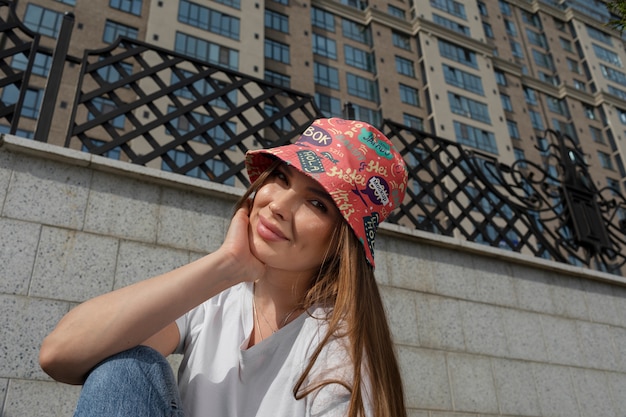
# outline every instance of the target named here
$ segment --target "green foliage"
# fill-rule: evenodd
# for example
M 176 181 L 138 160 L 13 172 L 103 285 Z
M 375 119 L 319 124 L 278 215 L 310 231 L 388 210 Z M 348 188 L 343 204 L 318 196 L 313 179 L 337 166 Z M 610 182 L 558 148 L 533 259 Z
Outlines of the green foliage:
M 626 0 L 611 0 L 606 3 L 608 10 L 616 16 L 616 18 L 608 22 L 607 25 L 620 32 L 623 33 L 626 28 Z

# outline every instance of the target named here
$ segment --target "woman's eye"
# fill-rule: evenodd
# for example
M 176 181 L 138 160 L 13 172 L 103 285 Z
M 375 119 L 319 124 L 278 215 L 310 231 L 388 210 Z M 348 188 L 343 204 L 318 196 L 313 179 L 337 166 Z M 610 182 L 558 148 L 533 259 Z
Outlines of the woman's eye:
M 322 202 L 318 200 L 312 200 L 311 203 L 313 206 L 317 208 L 323 212 L 327 212 L 328 210 L 325 204 Z
M 281 181 L 285 183 L 289 182 L 285 173 L 279 170 L 275 170 L 273 173 L 273 176 L 277 178 Z

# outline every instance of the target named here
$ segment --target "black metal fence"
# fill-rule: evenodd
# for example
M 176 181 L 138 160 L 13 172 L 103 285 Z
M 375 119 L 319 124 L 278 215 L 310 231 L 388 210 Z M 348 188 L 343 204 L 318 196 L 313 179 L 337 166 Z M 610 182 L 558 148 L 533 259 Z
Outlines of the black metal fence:
M 83 58 L 66 56 L 74 16 L 66 15 L 54 52 L 39 48 L 39 36 L 26 29 L 13 14 L 12 2 L 0 0 L 0 47 L 0 121 L 8 124 L 7 133 L 20 133 L 24 102 L 37 52 L 52 56 L 52 62 L 33 139 L 46 141 L 55 115 L 55 103 L 67 60 L 79 64 L 74 97 L 68 105 L 70 112 L 63 145 L 97 154 L 235 186 L 248 186 L 242 158 L 248 149 L 277 146 L 289 142 L 316 118 L 324 116 L 309 95 L 295 91 L 136 40 L 123 38 L 106 48 L 84 52 Z M 563 262 L 621 274 L 626 260 L 623 250 L 626 246 L 626 199 L 616 190 L 594 188 L 582 152 L 570 138 L 555 131 L 546 131 L 545 165 L 540 166 L 529 161 L 518 161 L 512 166 L 503 165 L 491 156 L 464 148 L 456 143 L 386 120 L 380 128 L 398 147 L 410 169 L 409 186 L 404 204 L 388 219 L 393 223 Z

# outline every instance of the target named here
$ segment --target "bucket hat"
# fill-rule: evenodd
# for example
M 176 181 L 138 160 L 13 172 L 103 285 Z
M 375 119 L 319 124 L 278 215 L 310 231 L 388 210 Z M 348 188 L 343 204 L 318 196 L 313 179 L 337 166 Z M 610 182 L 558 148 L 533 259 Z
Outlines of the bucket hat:
M 367 123 L 360 121 L 330 118 L 315 120 L 299 137 L 295 143 L 273 148 L 247 151 L 245 162 L 250 180 L 253 182 L 278 159 L 283 161 L 316 180 L 329 194 L 344 218 L 363 246 L 367 261 L 374 267 L 374 252 L 375 236 L 378 226 L 403 200 L 407 182 L 407 169 L 402 157 L 391 142 L 379 130 Z

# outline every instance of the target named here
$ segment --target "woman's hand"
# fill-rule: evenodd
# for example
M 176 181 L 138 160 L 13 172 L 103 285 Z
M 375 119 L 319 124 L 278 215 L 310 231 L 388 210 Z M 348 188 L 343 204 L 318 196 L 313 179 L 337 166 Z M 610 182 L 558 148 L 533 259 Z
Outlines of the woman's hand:
M 250 249 L 249 230 L 249 217 L 251 201 L 237 210 L 232 218 L 231 222 L 224 241 L 218 252 L 229 259 L 238 279 L 242 281 L 254 281 L 262 277 L 265 271 L 265 265 L 257 258 L 253 254 Z

